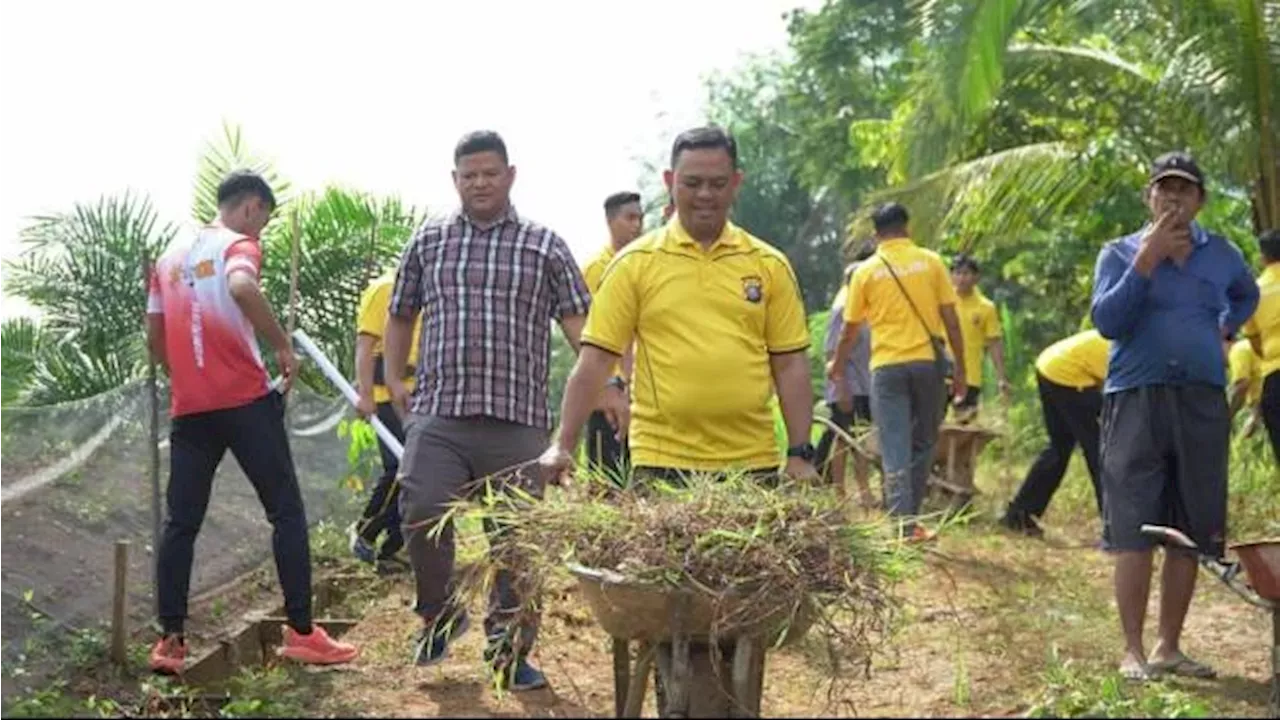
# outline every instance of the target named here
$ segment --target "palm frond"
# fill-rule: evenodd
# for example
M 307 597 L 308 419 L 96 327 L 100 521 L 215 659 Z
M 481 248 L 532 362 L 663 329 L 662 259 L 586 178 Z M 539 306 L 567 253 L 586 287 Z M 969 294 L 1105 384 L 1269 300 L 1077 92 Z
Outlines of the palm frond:
M 1011 60 L 1029 60 L 1046 61 L 1055 63 L 1070 62 L 1094 66 L 1105 71 L 1110 71 L 1128 74 L 1140 80 L 1154 84 L 1160 80 L 1160 75 L 1148 68 L 1124 58 L 1112 51 L 1101 48 L 1082 45 L 1072 45 L 1068 46 L 1025 42 L 1015 42 L 1007 49 Z
M 959 248 L 966 249 L 979 240 L 992 240 L 1017 236 L 1062 214 L 1075 203 L 1084 190 L 1103 188 L 1108 181 L 1090 170 L 1089 152 L 1059 141 L 1012 148 L 952 166 L 903 185 L 882 190 L 869 196 L 867 204 L 852 219 L 849 228 L 850 240 L 865 238 L 870 232 L 868 216 L 876 204 L 892 200 L 900 202 L 909 209 L 913 237 L 921 244 L 939 247 L 948 236 L 959 235 Z
M 253 154 L 244 141 L 240 127 L 223 122 L 221 137 L 207 143 L 199 161 L 194 187 L 192 206 L 192 217 L 199 223 L 208 223 L 217 217 L 217 187 L 229 173 L 238 170 L 251 170 L 261 175 L 271 187 L 281 208 L 287 203 L 290 185 L 279 173 L 271 162 Z
M 300 228 L 297 322 L 345 374 L 353 372 L 356 313 L 360 296 L 371 278 L 394 266 L 421 216 L 412 208 L 403 206 L 398 199 L 377 197 L 332 186 L 320 192 L 299 196 L 293 200 Z M 289 222 L 269 225 L 263 239 L 264 249 L 263 285 L 266 294 L 276 312 L 283 313 L 288 304 L 292 234 Z M 321 376 L 308 370 L 302 375 L 303 382 L 324 393 L 330 390 L 328 382 Z
M 20 402 L 25 391 L 30 385 L 35 368 L 35 359 L 41 343 L 40 327 L 30 318 L 18 317 L 5 320 L 0 328 L 0 364 L 3 368 L 0 378 L 0 405 L 9 406 Z
M 34 401 L 54 402 L 81 396 L 79 387 L 111 387 L 131 378 L 141 365 L 146 288 L 142 272 L 143 257 L 155 258 L 173 236 L 173 226 L 162 225 L 148 198 L 129 195 L 105 197 L 93 204 L 76 204 L 70 212 L 34 218 L 22 231 L 23 253 L 7 265 L 6 290 L 30 303 L 40 312 L 42 341 L 37 354 L 30 393 Z M 98 373 L 93 379 L 74 377 L 80 371 Z

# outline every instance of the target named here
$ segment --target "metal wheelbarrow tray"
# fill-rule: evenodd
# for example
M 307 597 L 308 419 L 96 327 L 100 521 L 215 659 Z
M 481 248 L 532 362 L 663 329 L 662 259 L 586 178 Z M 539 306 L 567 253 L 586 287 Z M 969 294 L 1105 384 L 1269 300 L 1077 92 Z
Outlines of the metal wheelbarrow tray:
M 731 617 L 740 609 L 731 593 L 718 598 L 706 590 L 692 587 L 685 590 L 632 580 L 612 570 L 589 568 L 572 563 L 567 567 L 577 579 L 581 591 L 601 627 L 611 636 L 618 639 L 657 642 L 669 641 L 678 630 L 671 625 L 677 604 L 685 600 L 689 603 L 684 612 L 683 633 L 693 639 L 706 642 L 712 635 L 716 616 Z M 800 607 L 780 607 L 766 613 L 744 626 L 734 627 L 725 639 L 738 636 L 763 637 L 771 647 L 780 637 L 782 646 L 798 643 L 807 633 L 816 618 L 813 606 L 806 604 Z

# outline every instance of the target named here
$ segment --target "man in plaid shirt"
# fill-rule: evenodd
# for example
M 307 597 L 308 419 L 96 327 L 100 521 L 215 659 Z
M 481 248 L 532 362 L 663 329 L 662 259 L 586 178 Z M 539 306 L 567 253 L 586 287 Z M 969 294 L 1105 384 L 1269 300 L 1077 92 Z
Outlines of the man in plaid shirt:
M 588 288 L 564 240 L 553 231 L 517 214 L 508 197 L 515 177 L 503 140 L 495 132 L 481 131 L 465 135 L 456 147 L 453 176 L 462 207 L 445 218 L 425 221 L 406 247 L 396 276 L 384 339 L 384 357 L 388 367 L 406 366 L 414 316 L 422 312 L 417 383 L 411 398 L 399 376 L 386 377 L 392 402 L 407 421 L 405 451 L 400 468 L 401 508 L 407 546 L 417 585 L 416 611 L 425 623 L 415 641 L 414 658 L 419 666 L 443 661 L 450 641 L 469 626 L 465 609 L 451 605 L 454 541 L 451 525 L 434 538 L 427 535 L 451 502 L 475 489 L 475 481 L 494 475 L 496 481 L 516 483 L 537 494 L 541 489 L 535 461 L 548 442 L 551 425 L 547 399 L 551 324 L 555 319 L 576 352 L 590 301 Z M 507 689 L 526 690 L 546 686 L 545 677 L 525 660 L 536 635 L 537 618 L 521 613 L 523 598 L 511 573 L 503 570 L 496 578 L 485 628 L 488 639 L 485 661 Z

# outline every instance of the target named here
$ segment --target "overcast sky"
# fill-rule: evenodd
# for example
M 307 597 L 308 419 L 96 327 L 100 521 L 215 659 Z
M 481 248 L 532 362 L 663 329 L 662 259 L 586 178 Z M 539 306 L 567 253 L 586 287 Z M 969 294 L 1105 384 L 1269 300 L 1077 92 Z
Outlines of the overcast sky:
M 0 253 L 10 259 L 20 248 L 15 238 L 26 217 L 130 189 L 148 194 L 165 220 L 186 219 L 197 158 L 206 141 L 219 135 L 223 120 L 241 124 L 248 145 L 271 160 L 301 190 L 335 182 L 440 210 L 457 200 L 449 179 L 453 143 L 466 131 L 486 126 L 504 134 L 518 172 L 513 198 L 521 211 L 560 231 L 580 259 L 605 240 L 600 204 L 608 192 L 637 186 L 637 156 L 659 157 L 675 131 L 702 121 L 705 74 L 738 65 L 746 54 L 785 49 L 784 10 L 818 6 L 817 0 L 647 0 L 641 3 L 603 0 L 324 3 L 233 0 L 195 3 L 136 0 L 90 1 L 4 2 L 0 16 Z M 6 316 L 19 308 L 7 300 Z

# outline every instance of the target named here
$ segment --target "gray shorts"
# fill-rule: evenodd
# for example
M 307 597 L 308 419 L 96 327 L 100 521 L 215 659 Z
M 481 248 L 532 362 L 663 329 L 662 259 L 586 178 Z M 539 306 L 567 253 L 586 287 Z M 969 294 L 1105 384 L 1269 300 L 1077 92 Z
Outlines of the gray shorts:
M 1141 533 L 1140 526 L 1146 523 L 1177 527 L 1197 543 L 1202 554 L 1221 557 L 1225 548 L 1230 422 L 1225 390 L 1208 385 L 1159 385 L 1106 394 L 1102 411 L 1100 462 L 1104 509 L 1104 547 L 1109 550 L 1145 550 L 1154 547 L 1158 541 Z

